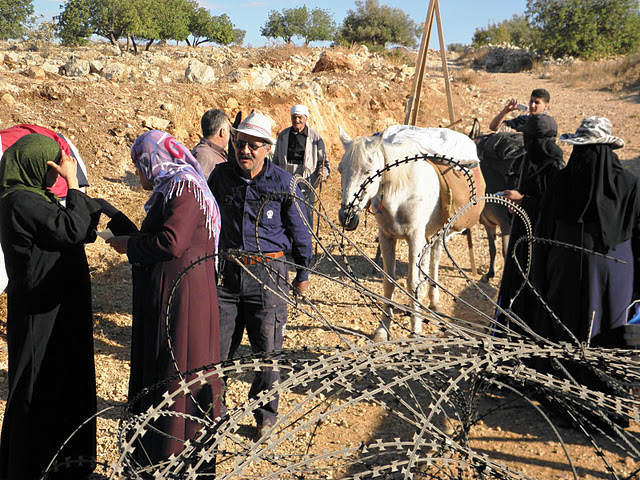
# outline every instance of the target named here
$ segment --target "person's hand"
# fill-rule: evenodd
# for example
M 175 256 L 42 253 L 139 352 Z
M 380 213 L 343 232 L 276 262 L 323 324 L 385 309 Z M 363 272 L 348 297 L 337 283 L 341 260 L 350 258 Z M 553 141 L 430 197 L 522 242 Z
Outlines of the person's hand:
M 119 210 L 112 205 L 106 200 L 102 198 L 95 198 L 94 200 L 98 203 L 100 204 L 101 210 L 102 212 L 110 218 L 112 218 L 119 213 Z
M 330 173 L 328 169 L 325 167 L 323 167 L 322 172 L 322 181 L 326 181 L 328 178 Z
M 520 204 L 522 200 L 525 197 L 517 190 L 505 190 L 503 193 L 505 198 L 512 201 L 517 204 Z
M 505 123 L 501 123 L 498 129 L 497 128 L 497 132 L 502 133 L 508 133 L 510 132 L 513 133 L 517 131 L 511 128 L 507 125 Z
M 524 197 L 519 191 L 515 190 L 505 190 L 503 193 L 505 198 L 519 205 L 521 204 L 522 200 Z M 514 209 L 510 206 L 508 209 L 510 213 L 514 213 Z
M 308 280 L 304 281 L 299 281 L 295 279 L 294 279 L 292 283 L 292 288 L 293 286 L 294 293 L 304 294 L 307 290 L 309 285 L 309 281 Z
M 59 174 L 66 182 L 69 189 L 79 189 L 79 184 L 77 178 L 77 163 L 74 157 L 69 156 L 62 152 L 60 164 L 50 161 L 46 163 Z
M 114 236 L 107 240 L 106 239 L 106 243 L 112 247 L 117 252 L 121 254 L 127 254 L 127 243 L 130 236 Z
M 504 109 L 507 112 L 511 112 L 518 109 L 518 100 L 516 99 L 511 99 L 507 104 Z

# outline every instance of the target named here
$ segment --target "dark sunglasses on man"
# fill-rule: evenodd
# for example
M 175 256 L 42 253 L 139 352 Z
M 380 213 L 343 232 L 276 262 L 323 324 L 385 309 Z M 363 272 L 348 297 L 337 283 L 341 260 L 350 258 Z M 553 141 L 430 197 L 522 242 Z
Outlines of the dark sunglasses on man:
M 244 149 L 245 145 L 249 145 L 248 146 L 251 151 L 254 151 L 265 145 L 265 143 L 248 142 L 243 140 L 236 140 L 234 143 L 235 147 L 238 151 L 242 151 Z

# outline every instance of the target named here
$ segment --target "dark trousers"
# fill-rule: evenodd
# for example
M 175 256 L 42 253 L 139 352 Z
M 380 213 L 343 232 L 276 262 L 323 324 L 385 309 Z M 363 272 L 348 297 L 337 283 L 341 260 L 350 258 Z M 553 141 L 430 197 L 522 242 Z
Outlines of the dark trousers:
M 251 274 L 227 259 L 222 270 L 222 283 L 218 288 L 218 299 L 220 319 L 220 357 L 222 361 L 232 358 L 240 345 L 245 327 L 253 353 L 272 352 L 282 350 L 284 328 L 287 316 L 287 303 L 273 292 L 283 295 L 288 295 L 288 270 L 285 264 L 276 260 L 269 261 L 266 265 L 257 264 L 246 266 Z M 250 399 L 256 398 L 261 392 L 269 391 L 279 379 L 279 372 L 268 367 L 256 372 L 249 394 Z M 273 423 L 277 419 L 278 395 L 270 395 L 270 401 L 263 404 L 254 411 L 257 424 L 261 425 L 267 421 Z

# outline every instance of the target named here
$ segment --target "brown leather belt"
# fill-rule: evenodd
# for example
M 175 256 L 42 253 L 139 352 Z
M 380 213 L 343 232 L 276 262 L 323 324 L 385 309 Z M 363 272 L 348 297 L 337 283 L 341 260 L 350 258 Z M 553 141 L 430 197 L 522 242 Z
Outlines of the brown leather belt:
M 260 263 L 264 263 L 271 260 L 283 257 L 285 252 L 280 251 L 278 252 L 273 252 L 265 253 L 258 255 L 249 255 L 241 257 L 236 257 L 238 261 L 244 265 L 252 265 Z

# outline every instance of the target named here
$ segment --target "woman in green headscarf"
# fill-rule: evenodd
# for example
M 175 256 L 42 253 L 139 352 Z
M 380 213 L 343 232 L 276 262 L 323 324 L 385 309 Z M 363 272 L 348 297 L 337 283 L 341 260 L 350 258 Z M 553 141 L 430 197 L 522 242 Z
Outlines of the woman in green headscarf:
M 86 420 L 92 417 L 96 409 L 95 373 L 94 369 L 90 278 L 83 244 L 91 237 L 100 215 L 100 204 L 78 190 L 75 159 L 63 154 L 57 142 L 43 135 L 31 134 L 20 139 L 4 153 L 0 167 L 0 240 L 4 253 L 9 282 L 7 290 L 7 337 L 9 360 L 9 392 L 0 441 L 0 480 L 29 480 L 39 478 L 69 436 Z M 92 420 L 82 427 L 63 448 L 57 459 L 95 458 L 96 423 Z M 50 478 L 87 479 L 94 468 L 93 464 L 73 462 L 55 467 Z M 68 182 L 69 190 L 64 208 L 48 190 L 59 174 Z

